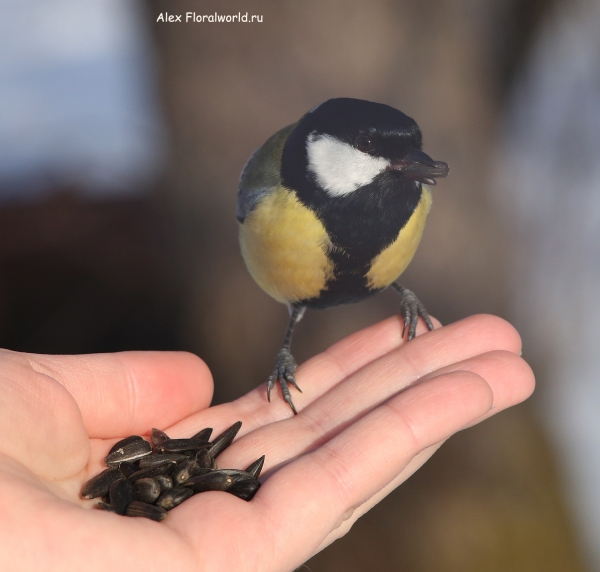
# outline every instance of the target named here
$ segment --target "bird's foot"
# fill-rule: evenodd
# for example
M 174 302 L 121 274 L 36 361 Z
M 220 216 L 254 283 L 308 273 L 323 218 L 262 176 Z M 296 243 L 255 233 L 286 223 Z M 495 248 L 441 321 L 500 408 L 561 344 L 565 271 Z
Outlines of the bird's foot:
M 289 383 L 300 392 L 302 391 L 297 384 L 295 378 L 295 374 L 297 369 L 297 365 L 289 349 L 283 348 L 278 353 L 275 369 L 268 379 L 267 390 L 267 397 L 270 402 L 270 393 L 277 381 L 279 381 L 281 385 L 283 398 L 295 414 L 298 414 L 293 403 L 289 389 Z
M 401 299 L 400 303 L 404 324 L 402 335 L 403 337 L 408 327 L 408 339 L 409 341 L 415 337 L 419 315 L 423 320 L 429 330 L 433 330 L 434 328 L 428 313 L 424 306 L 412 291 L 395 283 L 394 286 L 400 295 Z

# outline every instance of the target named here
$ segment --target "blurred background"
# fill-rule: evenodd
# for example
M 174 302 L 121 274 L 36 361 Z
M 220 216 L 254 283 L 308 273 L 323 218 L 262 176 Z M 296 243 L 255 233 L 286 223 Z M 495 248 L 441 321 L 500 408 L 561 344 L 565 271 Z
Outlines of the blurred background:
M 273 133 L 328 97 L 349 96 L 387 103 L 418 119 L 428 154 L 451 165 L 452 175 L 434 190 L 434 205 L 421 246 L 403 280 L 443 323 L 478 312 L 496 313 L 515 323 L 524 337 L 524 355 L 536 372 L 539 386 L 532 400 L 452 438 L 424 468 L 354 526 L 348 535 L 306 563 L 313 572 L 402 570 L 406 572 L 543 572 L 600 571 L 600 424 L 598 417 L 600 362 L 596 330 L 600 315 L 600 161 L 600 9 L 594 0 L 285 0 L 275 3 L 264 0 L 129 0 L 0 0 L 0 50 L 0 345 L 15 350 L 46 353 L 77 353 L 139 349 L 184 349 L 200 355 L 214 372 L 217 402 L 234 399 L 267 379 L 287 322 L 287 310 L 264 295 L 249 277 L 238 250 L 235 204 L 239 173 L 250 153 Z M 398 307 L 395 295 L 386 293 L 361 304 L 308 314 L 295 335 L 294 354 L 301 362 L 349 333 L 389 316 Z M 160 13 L 178 13 L 262 15 L 262 23 L 157 23 Z

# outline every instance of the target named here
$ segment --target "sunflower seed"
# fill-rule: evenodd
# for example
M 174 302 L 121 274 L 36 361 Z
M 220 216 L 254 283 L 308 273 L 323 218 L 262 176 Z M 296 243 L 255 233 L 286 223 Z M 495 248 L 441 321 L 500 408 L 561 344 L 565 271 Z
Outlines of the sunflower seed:
M 161 493 L 161 489 L 159 483 L 155 479 L 149 478 L 143 478 L 135 481 L 134 485 L 136 500 L 148 503 L 154 503 Z
M 216 464 L 214 459 L 206 449 L 199 450 L 194 459 L 195 463 L 198 468 L 216 468 Z
M 264 455 L 258 459 L 246 468 L 245 471 L 257 479 L 261 472 L 265 461 L 265 457 Z
M 190 479 L 194 477 L 199 476 L 213 472 L 214 472 L 215 469 L 209 468 L 203 468 L 197 467 L 195 468 L 194 468 L 190 476 Z
M 116 480 L 110 487 L 109 492 L 109 503 L 115 508 L 115 512 L 122 515 L 125 514 L 127 507 L 135 498 L 135 493 L 133 484 L 127 479 Z
M 192 469 L 196 467 L 195 459 L 185 458 L 187 459 L 178 462 L 175 466 L 171 473 L 174 484 L 180 484 L 190 478 Z
M 139 470 L 138 466 L 132 462 L 128 461 L 123 462 L 119 464 L 119 469 L 126 478 L 128 477 Z
M 145 440 L 140 436 L 136 435 L 132 435 L 121 440 L 114 444 L 112 448 L 110 449 L 109 454 L 111 454 L 123 447 L 130 445 L 132 443 L 139 442 Z
M 152 448 L 149 442 L 139 438 L 117 448 L 114 447 L 106 458 L 105 461 L 108 466 L 116 466 L 125 461 L 133 461 L 147 455 L 152 454 Z M 125 438 L 122 442 L 127 440 Z
M 159 484 L 161 491 L 164 491 L 169 489 L 173 487 L 173 481 L 171 477 L 164 475 L 158 475 L 154 477 L 154 480 Z
M 214 470 L 205 474 L 190 478 L 189 480 L 182 483 L 182 486 L 190 487 L 194 492 L 217 491 L 225 491 L 234 483 L 241 479 L 240 478 L 248 480 L 253 478 L 242 471 L 238 471 L 238 473 L 243 473 L 243 475 L 236 475 L 228 474 L 221 470 Z
M 235 483 L 227 489 L 227 492 L 232 494 L 244 500 L 248 501 L 252 499 L 262 484 L 257 479 L 249 479 L 247 480 L 240 480 Z
M 163 462 L 168 461 L 172 462 L 174 464 L 179 461 L 189 458 L 185 455 L 177 453 L 163 453 L 161 454 L 156 454 L 144 457 L 139 460 L 139 465 L 140 469 L 162 464 Z
M 156 446 L 157 451 L 167 453 L 177 453 L 191 451 L 195 453 L 198 449 L 205 448 L 209 446 L 208 442 L 204 442 L 192 439 L 167 439 Z
M 233 441 L 235 437 L 240 429 L 242 424 L 240 420 L 214 439 L 211 444 L 210 452 L 212 457 L 215 458 L 227 448 Z
M 155 447 L 159 445 L 161 443 L 169 439 L 169 436 L 165 433 L 159 429 L 153 428 L 150 434 L 151 440 Z
M 83 498 L 90 499 L 107 495 L 110 487 L 114 482 L 125 477 L 118 468 L 107 468 L 99 474 L 88 481 L 83 488 L 81 495 Z
M 167 460 L 159 464 L 154 465 L 140 470 L 128 477 L 129 481 L 135 481 L 139 479 L 148 477 L 152 478 L 158 475 L 165 475 L 169 473 L 174 467 L 175 463 Z
M 115 507 L 112 505 L 101 501 L 97 503 L 97 507 L 102 510 L 115 513 L 116 511 Z
M 237 482 L 239 480 L 247 480 L 255 478 L 246 471 L 237 469 L 219 469 L 218 471 L 229 477 L 233 479 Z
M 202 442 L 208 442 L 213 431 L 213 429 L 211 428 L 205 428 L 200 431 L 191 437 L 192 440 L 196 440 Z
M 207 450 L 201 450 L 196 453 L 194 458 L 195 464 L 195 468 L 192 474 L 198 470 L 196 469 L 216 469 L 218 468 L 214 458 L 212 456 Z
M 264 456 L 258 459 L 244 471 L 237 469 L 218 469 L 214 458 L 233 442 L 241 426 L 241 422 L 237 422 L 210 442 L 211 428 L 203 429 L 189 439 L 170 439 L 166 433 L 157 429 L 151 430 L 151 439 L 154 446 L 140 436 L 134 435 L 118 441 L 111 449 L 105 460 L 109 468 L 87 482 L 81 493 L 83 498 L 106 497 L 98 505 L 99 509 L 129 516 L 140 516 L 160 521 L 164 519 L 168 510 L 173 508 L 197 492 L 210 491 L 227 491 L 245 500 L 250 500 L 261 485 L 257 478 L 264 464 Z
M 157 521 L 161 521 L 166 517 L 167 513 L 163 508 L 139 501 L 134 501 L 129 504 L 125 513 L 127 516 L 134 517 L 145 517 Z
M 162 493 L 155 503 L 158 506 L 168 511 L 177 506 L 194 494 L 193 490 L 187 487 L 177 486 Z

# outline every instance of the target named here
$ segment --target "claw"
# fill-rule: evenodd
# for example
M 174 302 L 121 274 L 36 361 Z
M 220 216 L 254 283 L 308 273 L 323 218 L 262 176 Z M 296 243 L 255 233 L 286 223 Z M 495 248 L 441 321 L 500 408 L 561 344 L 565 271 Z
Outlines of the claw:
M 401 297 L 401 311 L 403 318 L 403 325 L 402 336 L 403 338 L 408 328 L 407 340 L 410 341 L 415 337 L 419 317 L 421 317 L 429 330 L 435 329 L 426 309 L 413 292 L 396 283 L 391 285 L 397 290 Z
M 267 398 L 270 403 L 270 394 L 276 382 L 279 381 L 282 389 L 282 393 L 284 400 L 296 415 L 298 413 L 293 403 L 288 384 L 293 386 L 296 389 L 301 392 L 300 388 L 297 384 L 295 378 L 295 374 L 297 367 L 295 360 L 288 349 L 284 347 L 278 354 L 276 365 L 273 373 L 269 376 L 267 384 Z
M 409 342 L 411 340 L 415 337 L 419 314 L 418 315 L 417 305 L 410 303 L 410 314 L 411 312 L 410 321 L 410 326 L 408 332 L 407 338 Z
M 429 331 L 432 331 L 434 328 L 433 324 L 427 312 L 423 312 L 419 311 L 419 314 L 426 324 L 427 327 Z
M 275 384 L 277 379 L 277 375 L 276 372 L 269 376 L 267 384 L 267 394 L 268 402 L 270 402 L 270 394 Z
M 284 375 L 286 381 L 292 385 L 295 389 L 302 393 L 302 391 L 300 387 L 297 384 L 294 376 L 287 374 Z
M 402 338 L 404 338 L 406 331 L 409 326 L 410 322 L 410 312 L 406 309 L 404 313 L 403 327 L 402 334 Z
M 282 389 L 282 394 L 285 401 L 290 407 L 295 414 L 297 414 L 291 396 L 287 382 L 286 377 L 284 373 L 279 379 Z

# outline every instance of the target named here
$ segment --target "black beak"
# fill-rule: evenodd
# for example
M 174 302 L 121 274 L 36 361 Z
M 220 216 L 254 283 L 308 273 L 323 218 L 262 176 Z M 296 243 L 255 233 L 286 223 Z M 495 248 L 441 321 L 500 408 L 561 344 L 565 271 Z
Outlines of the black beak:
M 435 178 L 440 178 L 445 177 L 449 174 L 450 170 L 446 162 L 435 161 L 423 152 L 417 149 L 413 149 L 406 155 L 399 160 L 392 161 L 387 170 L 399 171 L 402 175 L 423 183 L 431 185 L 436 185 Z

